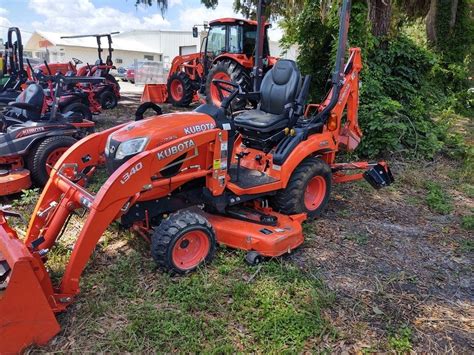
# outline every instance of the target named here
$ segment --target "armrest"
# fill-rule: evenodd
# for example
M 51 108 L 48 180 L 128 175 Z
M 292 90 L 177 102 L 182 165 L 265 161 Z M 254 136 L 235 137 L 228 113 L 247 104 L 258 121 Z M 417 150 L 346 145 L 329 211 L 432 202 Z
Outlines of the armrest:
M 238 96 L 240 98 L 250 100 L 254 100 L 259 101 L 261 97 L 261 92 L 242 92 L 244 93 L 239 93 Z

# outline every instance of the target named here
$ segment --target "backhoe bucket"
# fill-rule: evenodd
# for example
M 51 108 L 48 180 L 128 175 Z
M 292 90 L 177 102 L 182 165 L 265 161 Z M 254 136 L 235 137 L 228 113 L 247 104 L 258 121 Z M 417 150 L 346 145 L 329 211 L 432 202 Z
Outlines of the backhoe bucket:
M 44 288 L 48 288 L 51 283 L 42 262 L 31 254 L 27 247 L 18 239 L 16 234 L 7 224 L 2 210 L 0 210 L 0 354 L 18 353 L 30 345 L 34 344 L 41 345 L 45 344 L 60 331 L 60 327 L 56 320 Z

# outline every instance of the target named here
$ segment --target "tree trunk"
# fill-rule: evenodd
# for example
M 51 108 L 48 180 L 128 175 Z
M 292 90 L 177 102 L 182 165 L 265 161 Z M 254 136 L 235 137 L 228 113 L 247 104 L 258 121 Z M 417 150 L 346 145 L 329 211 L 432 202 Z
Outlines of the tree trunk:
M 451 15 L 450 24 L 450 28 L 452 31 L 456 23 L 457 14 L 458 4 L 458 0 L 452 0 L 451 7 Z
M 438 0 L 431 0 L 430 7 L 427 15 L 426 22 L 426 30 L 428 42 L 432 45 L 436 45 L 437 41 L 436 21 L 437 13 L 437 4 Z
M 389 32 L 391 23 L 392 13 L 392 7 L 391 0 L 368 0 L 368 13 L 369 19 L 372 24 L 372 33 L 377 37 L 382 38 L 386 36 Z

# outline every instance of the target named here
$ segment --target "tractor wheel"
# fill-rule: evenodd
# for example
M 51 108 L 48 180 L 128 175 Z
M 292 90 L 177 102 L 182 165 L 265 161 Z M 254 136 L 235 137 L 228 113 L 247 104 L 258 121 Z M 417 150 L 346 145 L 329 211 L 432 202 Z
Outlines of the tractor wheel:
M 167 83 L 168 99 L 171 104 L 176 107 L 187 107 L 192 102 L 194 95 L 194 91 L 192 81 L 188 75 L 184 72 L 178 72 L 173 74 L 172 74 Z
M 42 187 L 47 183 L 52 168 L 64 152 L 76 142 L 76 139 L 69 136 L 53 136 L 45 139 L 36 146 L 29 154 L 27 158 L 27 166 L 30 171 L 33 182 L 38 186 Z
M 208 104 L 212 104 L 218 107 L 220 107 L 222 99 L 219 96 L 219 91 L 216 86 L 212 84 L 212 80 L 216 79 L 230 81 L 240 85 L 244 91 L 248 91 L 251 86 L 251 80 L 249 71 L 233 60 L 223 60 L 216 63 L 209 72 L 206 82 L 206 99 Z M 231 106 L 233 111 L 243 110 L 247 104 L 246 100 L 235 98 L 233 101 Z M 227 93 L 223 93 L 224 97 L 230 95 Z
M 116 107 L 118 102 L 118 100 L 116 96 L 112 91 L 107 90 L 100 94 L 99 99 L 102 108 L 105 109 L 112 109 Z
M 92 114 L 88 106 L 80 102 L 74 102 L 62 108 L 61 111 L 64 115 L 68 112 L 73 112 L 77 114 L 78 120 L 79 121 L 86 119 L 87 120 L 92 120 Z
M 164 220 L 158 227 L 154 229 L 151 239 L 151 252 L 156 264 L 172 273 L 184 274 L 192 271 L 203 264 L 208 263 L 213 259 L 216 247 L 216 239 L 214 231 L 209 222 L 201 215 L 195 212 L 187 211 L 182 211 L 171 215 L 168 219 Z
M 300 164 L 294 171 L 285 189 L 279 190 L 272 200 L 272 203 L 275 209 L 285 214 L 289 214 L 307 213 L 309 218 L 315 218 L 321 215 L 329 200 L 331 188 L 332 176 L 330 167 L 322 160 L 318 158 L 311 157 L 304 160 Z

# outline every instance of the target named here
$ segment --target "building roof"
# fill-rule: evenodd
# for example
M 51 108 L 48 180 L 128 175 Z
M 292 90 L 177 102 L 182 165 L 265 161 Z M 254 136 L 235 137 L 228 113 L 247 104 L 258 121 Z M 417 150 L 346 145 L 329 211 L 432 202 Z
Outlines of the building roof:
M 29 41 L 35 41 L 35 34 L 49 42 L 51 46 L 70 46 L 74 47 L 97 48 L 97 41 L 95 37 L 69 38 L 60 38 L 69 34 L 44 31 L 35 31 L 25 46 L 27 48 L 33 47 L 37 46 Z M 130 38 L 121 38 L 119 34 L 112 36 L 112 47 L 117 50 L 151 53 L 156 53 L 156 49 L 152 46 L 147 45 L 139 41 L 136 41 Z M 101 45 L 105 50 L 108 46 L 107 38 L 101 38 Z

